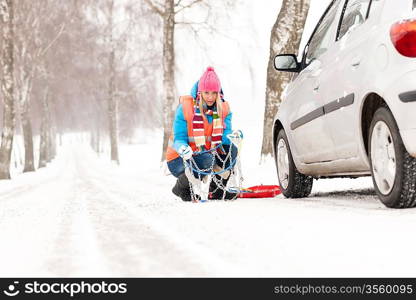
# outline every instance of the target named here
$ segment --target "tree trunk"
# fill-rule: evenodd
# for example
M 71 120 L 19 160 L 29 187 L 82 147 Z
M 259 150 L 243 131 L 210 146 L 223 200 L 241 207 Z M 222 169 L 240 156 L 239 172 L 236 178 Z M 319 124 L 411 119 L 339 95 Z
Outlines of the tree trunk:
M 47 105 L 49 94 L 48 96 L 49 92 L 48 86 L 45 91 L 45 94 L 42 100 L 42 111 L 41 124 L 40 145 L 39 161 L 38 168 L 40 168 L 45 167 L 48 160 L 48 144 L 49 146 L 48 137 L 48 103 Z
M 110 9 L 109 26 L 109 44 L 110 48 L 109 61 L 109 71 L 108 96 L 108 106 L 109 128 L 110 141 L 111 153 L 111 160 L 119 164 L 118 143 L 118 103 L 117 99 L 114 94 L 115 90 L 115 47 L 113 37 L 113 17 L 114 1 L 111 1 Z
M 47 117 L 46 126 L 46 162 L 48 163 L 52 161 L 52 151 L 51 146 L 52 148 L 51 137 L 51 132 L 50 123 Z
M 111 160 L 119 164 L 118 145 L 118 126 L 117 121 L 118 109 L 118 105 L 117 100 L 114 94 L 115 86 L 114 53 L 114 49 L 111 50 L 109 62 L 110 67 L 110 71 L 108 91 L 108 106 L 109 128 L 110 137 L 111 155 Z
M 54 126 L 50 123 L 50 127 L 49 146 L 49 155 L 48 162 L 52 161 L 56 156 L 56 127 Z
M 96 143 L 95 139 L 96 139 L 95 131 L 92 130 L 90 133 L 90 145 L 92 149 L 96 152 L 97 152 L 96 147 L 95 148 Z
M 1 66 L 2 74 L 1 89 L 3 96 L 4 109 L 3 114 L 3 129 L 1 138 L 0 153 L 0 179 L 10 179 L 10 164 L 14 133 L 15 125 L 14 87 L 13 70 L 14 66 L 13 55 L 14 42 L 13 21 L 14 17 L 13 6 L 13 0 L 0 0 L 0 23 L 2 44 L 1 53 L 2 64 Z
M 20 96 L 20 107 L 21 111 L 20 112 L 22 127 L 24 141 L 25 157 L 24 169 L 23 172 L 30 172 L 35 171 L 34 164 L 34 156 L 33 139 L 32 126 L 29 114 L 30 108 L 29 96 L 31 88 L 32 82 L 31 78 L 28 77 L 23 79 L 23 88 L 22 92 Z
M 56 122 L 56 118 L 55 116 L 54 121 L 52 118 L 52 114 L 54 111 L 56 117 L 56 105 L 55 98 L 56 97 L 52 97 L 48 103 L 49 107 L 49 120 L 48 118 L 49 126 L 49 155 L 48 162 L 52 161 L 56 156 L 56 135 L 57 129 Z
M 51 112 L 50 101 L 51 97 L 49 96 L 45 99 L 46 109 L 46 157 L 46 162 L 48 163 L 52 161 L 52 131 Z
M 165 154 L 169 139 L 171 135 L 172 131 L 173 116 L 174 114 L 173 108 L 175 95 L 175 63 L 174 40 L 175 19 L 174 4 L 174 0 L 165 0 L 165 11 L 163 15 L 163 94 L 164 99 L 163 114 L 164 126 L 163 145 L 161 161 L 165 160 Z
M 279 108 L 282 94 L 291 77 L 290 73 L 279 72 L 274 69 L 274 57 L 278 54 L 293 54 L 298 52 L 304 26 L 309 8 L 309 0 L 283 0 L 281 8 L 276 21 L 272 29 L 270 39 L 270 52 L 267 70 L 266 95 L 264 119 L 263 140 L 261 154 L 264 156 L 273 153 L 273 143 L 272 139 L 273 127 L 273 119 Z
M 32 89 L 32 85 L 35 72 L 34 61 L 29 59 L 31 56 L 26 44 L 23 42 L 21 47 L 17 49 L 17 58 L 16 63 L 18 67 L 15 71 L 19 77 L 18 84 L 15 88 L 17 90 L 19 110 L 22 129 L 24 144 L 25 159 L 23 172 L 30 172 L 35 171 L 34 162 L 34 152 L 33 141 L 32 126 L 30 116 L 30 93 Z M 15 36 L 18 41 L 20 36 Z M 15 33 L 19 35 L 19 32 Z
M 98 154 L 100 153 L 100 125 L 99 118 L 97 122 L 96 120 L 96 124 L 94 130 L 91 131 L 91 138 L 90 143 L 93 150 Z
M 56 154 L 56 128 L 55 123 L 57 122 L 53 122 L 52 117 L 53 113 L 55 110 L 55 98 L 53 94 L 48 97 L 47 102 L 47 134 L 48 135 L 47 142 L 48 142 L 47 146 L 48 150 L 47 155 L 47 161 L 48 163 L 52 161 Z
M 34 156 L 33 139 L 32 126 L 27 108 L 22 108 L 21 115 L 22 128 L 24 141 L 24 145 L 25 159 L 24 168 L 23 172 L 30 172 L 35 171 L 34 164 Z M 25 106 L 28 106 L 28 103 L 25 103 Z

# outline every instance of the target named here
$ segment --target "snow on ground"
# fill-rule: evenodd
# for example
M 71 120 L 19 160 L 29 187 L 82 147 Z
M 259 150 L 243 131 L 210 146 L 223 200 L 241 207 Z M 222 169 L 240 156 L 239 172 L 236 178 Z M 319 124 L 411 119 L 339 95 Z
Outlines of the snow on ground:
M 235 201 L 213 201 L 205 203 L 184 203 L 170 192 L 176 179 L 166 175 L 160 164 L 160 132 L 145 133 L 147 140 L 143 144 L 123 145 L 120 150 L 121 166 L 109 163 L 107 153 L 97 155 L 79 139 L 67 138 L 59 151 L 58 157 L 45 168 L 34 173 L 17 175 L 10 181 L 0 181 L 0 276 L 10 277 L 31 276 L 144 277 L 212 276 L 233 277 L 368 276 L 416 276 L 416 262 L 403 253 L 410 253 L 416 244 L 411 238 L 416 222 L 414 209 L 396 210 L 385 208 L 374 194 L 370 178 L 323 180 L 316 181 L 311 197 L 303 199 L 286 199 L 280 195 L 270 199 L 239 199 Z M 243 170 L 247 184 L 274 184 L 276 179 L 273 160 L 269 159 L 260 166 L 255 156 L 243 159 Z M 250 142 L 242 150 L 254 153 Z
M 336 179 L 315 181 L 311 196 L 304 199 L 286 199 L 282 196 L 266 199 L 239 199 L 235 201 L 213 201 L 205 203 L 184 203 L 170 192 L 176 178 L 166 175 L 166 168 L 160 164 L 161 133 L 140 131 L 137 139 L 140 143 L 120 146 L 120 167 L 110 163 L 108 152 L 97 155 L 88 147 L 88 138 L 74 135 L 65 137 L 56 159 L 45 168 L 29 173 L 21 174 L 22 147 L 14 147 L 12 180 L 0 182 L 0 277 L 160 277 L 198 276 L 273 277 L 338 277 L 342 276 L 353 277 L 416 277 L 416 262 L 408 256 L 416 244 L 411 237 L 416 224 L 415 209 L 397 210 L 384 208 L 375 195 L 370 177 L 355 179 Z M 241 155 L 245 187 L 261 184 L 278 184 L 273 158 L 268 157 L 260 165 L 260 149 L 263 123 L 265 74 L 268 54 L 268 34 L 280 3 L 268 0 L 264 0 L 264 5 L 253 5 L 253 30 L 258 33 L 255 46 L 248 44 L 251 40 L 242 35 L 234 36 L 240 44 L 220 48 L 220 56 L 196 62 L 190 57 L 193 68 L 186 68 L 190 73 L 179 74 L 179 91 L 186 93 L 207 64 L 214 64 L 220 73 L 234 114 L 233 127 L 243 131 L 245 138 Z M 309 32 L 329 0 L 312 3 L 308 27 Z M 229 26 L 247 33 L 252 26 L 237 14 L 232 15 L 241 23 L 230 22 Z M 247 55 L 234 55 L 244 48 Z M 248 57 L 253 77 L 249 78 Z

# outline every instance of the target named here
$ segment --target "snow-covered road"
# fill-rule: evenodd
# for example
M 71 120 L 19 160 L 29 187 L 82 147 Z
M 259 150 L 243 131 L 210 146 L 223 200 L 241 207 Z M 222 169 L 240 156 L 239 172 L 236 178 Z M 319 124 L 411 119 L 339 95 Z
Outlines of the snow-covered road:
M 14 277 L 27 276 L 135 277 L 148 276 L 237 276 L 271 277 L 324 276 L 416 276 L 416 262 L 411 255 L 416 243 L 412 237 L 416 228 L 416 209 L 394 210 L 385 208 L 377 199 L 371 186 L 371 178 L 316 181 L 311 198 L 290 200 L 281 196 L 271 199 L 240 199 L 236 201 L 216 201 L 205 203 L 184 203 L 170 193 L 175 178 L 164 175 L 158 163 L 160 153 L 153 153 L 147 144 L 122 148 L 121 157 L 130 158 L 122 162 L 120 167 L 111 165 L 104 156 L 98 157 L 88 147 L 78 143 L 69 143 L 60 149 L 59 156 L 46 168 L 33 173 L 15 176 L 13 180 L 0 182 L 0 276 Z M 254 164 L 245 169 L 248 185 L 264 178 L 254 171 L 259 168 Z M 274 165 L 264 164 L 264 176 L 275 172 Z

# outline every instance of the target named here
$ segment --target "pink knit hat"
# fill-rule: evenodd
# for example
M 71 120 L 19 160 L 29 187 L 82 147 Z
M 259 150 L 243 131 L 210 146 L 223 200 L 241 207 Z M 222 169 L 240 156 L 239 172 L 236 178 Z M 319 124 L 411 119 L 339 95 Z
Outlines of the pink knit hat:
M 208 91 L 219 92 L 220 92 L 221 88 L 220 80 L 215 72 L 213 67 L 208 67 L 207 69 L 201 77 L 199 81 L 198 88 L 198 92 Z

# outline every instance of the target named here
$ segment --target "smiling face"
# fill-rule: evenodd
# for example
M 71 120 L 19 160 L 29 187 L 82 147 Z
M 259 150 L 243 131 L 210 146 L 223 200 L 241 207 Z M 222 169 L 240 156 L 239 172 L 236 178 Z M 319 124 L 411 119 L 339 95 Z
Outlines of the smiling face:
M 201 91 L 201 96 L 208 106 L 212 106 L 215 103 L 218 96 L 218 92 L 207 91 L 203 91 L 202 93 Z

